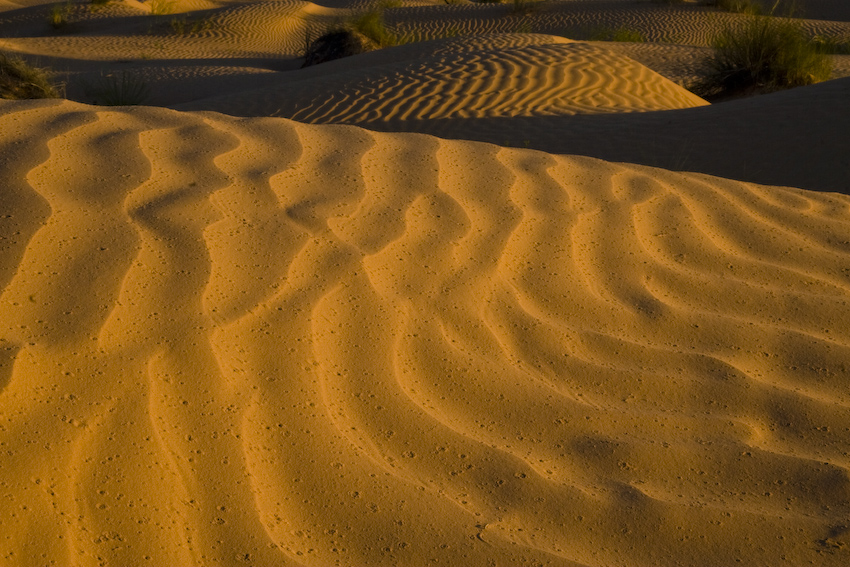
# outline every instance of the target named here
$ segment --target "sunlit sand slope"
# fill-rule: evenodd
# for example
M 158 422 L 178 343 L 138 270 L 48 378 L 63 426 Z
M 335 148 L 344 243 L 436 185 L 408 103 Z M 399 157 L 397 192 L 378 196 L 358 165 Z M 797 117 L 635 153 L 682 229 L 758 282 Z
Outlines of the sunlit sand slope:
M 474 143 L 267 119 L 242 119 L 148 108 L 106 110 L 63 102 L 2 103 L 0 222 L 0 551 L 3 565 L 559 565 L 702 565 L 849 564 L 850 402 L 846 378 L 850 361 L 850 198 Z
M 338 61 L 287 74 L 276 86 L 189 103 L 180 108 L 210 110 L 243 116 L 283 116 L 307 123 L 394 124 L 418 120 L 534 116 L 557 116 L 593 113 L 626 112 L 676 109 L 707 105 L 704 100 L 627 57 L 596 47 L 553 36 L 525 34 L 496 34 L 484 36 L 418 43 Z

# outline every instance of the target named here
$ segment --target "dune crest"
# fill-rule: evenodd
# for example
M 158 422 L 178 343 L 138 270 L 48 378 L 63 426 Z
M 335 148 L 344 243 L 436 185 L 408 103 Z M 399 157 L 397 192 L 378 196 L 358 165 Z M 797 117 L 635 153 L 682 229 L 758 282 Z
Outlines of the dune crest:
M 11 565 L 167 565 L 380 565 L 467 564 L 632 565 L 732 563 L 845 565 L 850 558 L 847 363 L 849 359 L 850 198 L 579 158 L 415 135 L 148 108 L 106 110 L 69 102 L 0 102 L 6 197 L 0 205 L 0 447 L 0 558 Z
M 495 34 L 417 43 L 331 62 L 290 74 L 273 86 L 191 102 L 178 107 L 183 110 L 210 110 L 245 116 L 284 116 L 305 123 L 346 123 L 380 128 L 402 128 L 410 122 L 455 119 L 543 116 L 637 112 L 690 108 L 707 105 L 706 101 L 627 57 L 593 46 L 554 36 L 531 34 Z

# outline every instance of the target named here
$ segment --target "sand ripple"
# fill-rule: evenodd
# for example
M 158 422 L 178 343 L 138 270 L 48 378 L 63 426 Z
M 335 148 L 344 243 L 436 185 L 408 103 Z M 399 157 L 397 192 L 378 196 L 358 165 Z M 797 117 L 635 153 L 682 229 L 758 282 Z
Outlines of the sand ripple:
M 549 2 L 540 4 L 538 9 L 525 13 L 515 13 L 511 2 L 501 5 L 464 4 L 458 5 L 396 8 L 387 12 L 388 22 L 401 31 L 418 37 L 437 38 L 455 34 L 506 33 L 519 31 L 559 35 L 576 39 L 591 39 L 598 35 L 622 29 L 640 33 L 645 41 L 700 46 L 709 46 L 713 37 L 726 27 L 739 25 L 747 16 L 717 10 L 699 5 L 612 1 Z M 850 22 L 807 20 L 805 24 L 807 31 L 814 35 L 843 37 L 850 34 Z
M 275 115 L 309 123 L 344 123 L 384 127 L 422 120 L 538 116 L 563 116 L 579 114 L 627 112 L 677 109 L 706 105 L 705 101 L 632 60 L 608 50 L 551 36 L 526 34 L 496 34 L 467 38 L 459 38 L 420 43 L 363 55 L 354 63 L 343 60 L 295 73 L 271 87 L 189 103 L 185 108 L 221 111 L 244 116 Z
M 104 110 L 66 102 L 2 103 L 0 168 L 7 193 L 0 216 L 0 554 L 5 564 L 300 565 L 546 564 L 578 565 L 734 564 L 848 564 L 850 404 L 846 383 L 850 353 L 850 198 L 619 164 L 412 135 L 372 133 L 346 126 L 318 127 L 276 119 L 241 119 L 147 108 Z

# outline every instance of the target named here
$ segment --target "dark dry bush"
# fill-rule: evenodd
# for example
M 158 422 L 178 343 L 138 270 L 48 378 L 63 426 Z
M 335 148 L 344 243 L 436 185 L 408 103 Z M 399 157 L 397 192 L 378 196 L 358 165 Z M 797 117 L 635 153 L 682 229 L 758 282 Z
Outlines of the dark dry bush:
M 57 98 L 58 94 L 55 88 L 51 83 L 48 71 L 30 65 L 20 58 L 7 56 L 0 52 L 0 98 L 13 99 Z

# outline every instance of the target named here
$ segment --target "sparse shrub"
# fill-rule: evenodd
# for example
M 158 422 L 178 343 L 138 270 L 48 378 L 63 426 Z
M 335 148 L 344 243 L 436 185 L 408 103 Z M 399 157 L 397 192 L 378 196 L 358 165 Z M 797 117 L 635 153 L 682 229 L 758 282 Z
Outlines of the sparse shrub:
M 208 29 L 211 27 L 210 19 L 188 20 L 185 16 L 181 17 L 172 18 L 169 24 L 173 32 L 178 36 L 196 34 Z
M 68 25 L 73 6 L 70 2 L 62 4 L 53 4 L 49 9 L 47 18 L 49 23 L 54 29 L 59 30 L 64 28 Z
M 382 10 L 371 10 L 357 15 L 351 19 L 349 24 L 351 28 L 377 44 L 380 48 L 401 44 L 400 38 L 388 30 L 385 23 Z
M 120 106 L 139 105 L 144 103 L 150 98 L 150 89 L 145 81 L 137 76 L 123 71 L 119 77 L 113 74 L 102 76 L 95 85 L 88 86 L 85 90 L 87 96 L 92 97 L 95 104 L 106 106 Z
M 362 34 L 350 29 L 343 28 L 331 31 L 321 36 L 310 44 L 304 56 L 304 63 L 301 67 L 307 67 L 362 53 L 379 49 L 378 45 L 370 39 Z
M 305 56 L 305 61 L 302 67 L 306 67 L 378 49 L 379 45 L 359 32 L 348 28 L 337 28 L 322 35 L 315 40 L 310 42 L 306 49 Z
M 161 15 L 170 14 L 174 10 L 175 0 L 150 0 L 149 5 L 152 15 Z
M 614 31 L 610 40 L 617 42 L 626 42 L 641 43 L 645 41 L 645 39 L 641 32 L 621 27 Z
M 646 40 L 641 32 L 624 27 L 621 27 L 616 29 L 604 28 L 597 29 L 591 33 L 590 41 L 604 41 L 625 42 L 642 43 Z
M 763 14 L 763 9 L 760 3 L 753 0 L 715 0 L 714 5 L 719 9 L 730 12 L 754 15 L 759 15 Z
M 10 57 L 0 52 L 0 98 L 7 99 L 21 99 L 54 98 L 59 97 L 56 88 L 51 84 L 50 74 L 47 70 L 31 66 L 22 59 L 15 57 Z
M 850 55 L 850 38 L 846 37 L 841 39 L 833 37 L 815 36 L 812 41 L 816 49 L 822 53 L 827 54 L 846 55 Z
M 516 15 L 527 15 L 537 11 L 542 7 L 542 0 L 512 0 L 511 14 Z
M 305 29 L 305 58 L 304 67 L 373 50 L 412 42 L 421 38 L 412 34 L 398 35 L 390 31 L 385 24 L 383 9 L 376 9 L 360 13 L 339 24 L 328 29 L 314 40 L 312 31 L 309 27 Z M 391 4 L 385 3 L 381 6 L 388 6 Z
M 828 79 L 832 70 L 831 59 L 805 34 L 801 21 L 765 16 L 751 16 L 740 26 L 727 28 L 713 40 L 714 54 L 710 62 L 712 74 L 702 89 L 704 96 L 751 91 L 770 91 L 816 83 Z
M 173 32 L 178 35 L 184 35 L 186 31 L 187 25 L 186 18 L 185 17 L 181 18 L 173 18 L 170 22 L 170 26 Z

